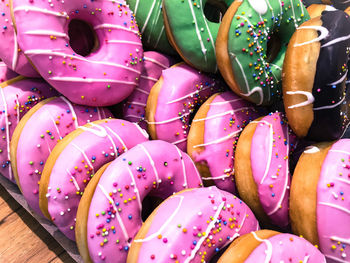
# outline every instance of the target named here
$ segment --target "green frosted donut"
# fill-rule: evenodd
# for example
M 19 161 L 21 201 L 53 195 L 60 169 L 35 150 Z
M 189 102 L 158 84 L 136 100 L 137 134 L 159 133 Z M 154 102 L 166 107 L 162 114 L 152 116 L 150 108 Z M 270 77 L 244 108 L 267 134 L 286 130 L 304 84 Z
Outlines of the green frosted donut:
M 159 51 L 166 54 L 173 55 L 177 54 L 176 52 L 170 44 L 167 38 L 164 26 L 164 21 L 162 11 L 162 0 L 126 0 L 127 3 L 133 11 L 137 21 L 142 35 L 142 41 L 144 46 L 150 49 Z
M 219 12 L 214 12 L 220 9 L 222 14 L 230 5 L 235 0 L 163 0 L 163 11 L 166 29 L 169 40 L 181 56 L 187 63 L 200 70 L 213 73 L 217 72 L 217 67 L 215 53 L 215 43 L 220 24 L 220 19 L 216 22 L 209 21 L 206 15 L 215 21 L 213 17 L 215 13 L 221 14 Z M 207 8 L 206 12 L 203 11 Z
M 270 105 L 280 99 L 281 95 L 281 76 L 286 47 L 292 35 L 298 26 L 310 18 L 304 6 L 300 0 L 236 0 L 227 11 L 224 18 L 218 35 L 217 46 L 217 59 L 219 68 L 228 85 L 239 95 L 258 105 Z

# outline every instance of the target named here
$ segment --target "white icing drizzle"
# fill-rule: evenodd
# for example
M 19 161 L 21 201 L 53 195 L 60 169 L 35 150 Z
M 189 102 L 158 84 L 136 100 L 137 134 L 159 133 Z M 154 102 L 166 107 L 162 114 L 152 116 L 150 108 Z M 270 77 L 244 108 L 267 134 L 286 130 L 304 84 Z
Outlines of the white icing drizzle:
M 75 128 L 78 128 L 79 127 L 77 115 L 76 114 L 73 106 L 70 101 L 65 98 L 66 97 L 60 96 L 59 98 L 63 100 L 68 106 L 70 110 L 70 114 L 71 113 L 73 118 L 72 118 L 74 122 L 75 126 Z
M 161 37 L 164 32 L 165 28 L 163 25 L 162 28 L 157 39 L 156 44 L 155 42 L 155 47 L 157 47 L 161 38 Z
M 94 123 L 90 123 L 90 126 L 91 124 L 93 126 L 91 127 L 96 127 L 96 129 L 91 128 L 84 126 L 80 126 L 77 128 L 91 133 L 92 133 L 97 136 L 103 138 L 107 136 L 107 132 L 104 127 L 103 127 L 99 125 L 93 125 L 92 124 Z
M 237 109 L 224 112 L 218 114 L 212 115 L 211 116 L 199 119 L 194 119 L 193 122 L 199 122 L 208 120 L 213 119 L 227 115 L 234 115 L 236 111 L 237 112 L 247 110 L 252 110 L 255 108 L 251 107 L 243 107 L 241 108 L 237 108 Z
M 224 174 L 224 175 L 213 177 L 201 177 L 201 179 L 205 181 L 214 180 L 219 180 L 227 178 L 231 176 L 233 174 Z
M 332 152 L 341 153 L 345 154 L 350 155 L 350 152 L 342 150 L 339 150 L 331 149 L 328 151 Z
M 115 67 L 122 68 L 129 71 L 134 72 L 138 74 L 141 74 L 141 72 L 130 67 L 123 65 L 106 61 L 103 61 L 88 59 L 82 56 L 78 55 L 72 55 L 65 53 L 61 52 L 57 52 L 49 49 L 30 49 L 32 50 L 27 50 L 23 53 L 28 56 L 43 55 L 47 55 L 52 56 L 61 57 L 65 59 L 75 60 L 82 61 L 95 64 L 99 64 L 102 65 Z
M 149 61 L 165 69 L 166 69 L 168 68 L 169 67 L 156 60 L 152 58 L 145 56 L 144 57 L 145 61 Z
M 125 143 L 119 135 L 110 128 L 111 127 L 106 126 L 106 129 L 119 140 L 123 147 L 126 152 L 128 149 L 128 148 Z M 117 151 L 116 147 L 112 138 L 109 139 L 113 142 L 113 144 L 115 151 L 116 153 Z
M 36 35 L 49 36 L 53 36 L 65 38 L 68 40 L 69 40 L 69 36 L 66 34 L 62 32 L 53 31 L 47 30 L 31 30 L 23 33 L 23 34 L 32 35 Z
M 271 260 L 273 247 L 271 243 L 268 239 L 262 239 L 257 236 L 255 232 L 251 232 L 251 233 L 257 241 L 262 242 L 266 245 L 267 249 L 266 251 L 265 249 L 266 256 L 264 262 L 265 263 L 269 263 L 270 261 Z
M 177 117 L 162 121 L 151 122 L 147 120 L 144 120 L 149 124 L 164 124 L 172 122 L 180 119 L 189 115 L 190 115 L 190 113 L 186 113 L 182 115 Z
M 9 128 L 9 124 L 7 102 L 5 98 L 5 94 L 4 93 L 3 88 L 0 87 L 1 96 L 4 104 L 4 111 L 3 115 L 5 115 L 5 123 L 6 135 L 7 153 L 7 157 L 9 161 L 10 159 L 10 141 Z M 12 179 L 13 177 L 11 166 L 12 165 L 8 165 L 9 173 L 9 178 Z
M 92 170 L 92 174 L 95 174 L 94 168 L 92 164 L 86 154 L 83 149 L 82 149 L 77 145 L 76 144 L 71 142 L 71 145 L 79 151 L 83 156 L 86 161 L 87 161 L 88 165 Z
M 144 239 L 135 239 L 134 242 L 137 243 L 141 243 L 150 241 L 155 238 L 162 233 L 164 229 L 168 226 L 179 211 L 182 205 L 183 199 L 184 201 L 184 196 L 178 195 L 177 195 L 169 197 L 172 199 L 175 198 L 180 198 L 180 200 L 176 208 L 173 212 L 168 218 L 165 222 L 158 230 L 158 231 L 148 236 Z
M 156 0 L 153 0 L 153 2 L 150 9 L 148 13 L 144 24 L 141 30 L 141 34 L 143 34 L 146 28 L 148 23 L 151 16 L 156 3 Z
M 53 116 L 51 115 L 50 111 L 46 110 L 45 111 L 49 116 L 49 118 L 52 122 L 55 129 L 60 139 L 64 138 L 63 137 L 62 135 L 61 137 L 60 131 L 55 121 Z
M 77 190 L 78 191 L 80 192 L 80 188 L 78 183 L 77 182 L 75 178 L 67 168 L 66 171 L 69 175 L 71 178 L 73 183 Z
M 149 139 L 149 135 L 146 130 L 140 127 L 137 123 L 133 123 L 136 127 L 146 139 Z
M 122 80 L 106 79 L 89 78 L 75 77 L 61 77 L 55 76 L 57 77 L 53 77 L 49 78 L 50 80 L 55 81 L 61 81 L 80 82 L 84 82 L 92 84 L 92 83 L 97 82 L 113 83 L 129 85 L 135 86 L 139 84 L 135 83 L 137 82 L 120 81 Z
M 268 11 L 268 7 L 265 0 L 248 0 L 249 3 L 254 10 L 260 15 L 264 15 Z
M 336 107 L 343 103 L 345 99 L 345 95 L 338 103 L 331 105 L 324 106 L 315 108 L 313 108 L 314 111 L 327 109 L 331 109 Z
M 328 5 L 326 5 L 325 10 L 326 11 L 336 11 L 337 9 L 332 6 Z
M 109 202 L 111 205 L 112 203 L 113 208 L 116 212 L 116 216 L 119 224 L 122 230 L 125 240 L 128 241 L 129 239 L 129 235 L 127 231 L 123 221 L 119 214 L 119 212 L 114 202 L 110 196 L 109 196 L 107 192 L 101 184 L 98 184 L 98 186 L 102 192 Z
M 246 88 L 249 92 L 250 89 L 246 75 L 242 65 L 239 61 L 237 57 L 234 53 L 230 52 L 229 55 L 233 58 L 234 58 L 239 67 L 241 71 L 242 75 L 243 76 L 246 87 Z
M 159 79 L 155 78 L 149 76 L 143 75 L 139 76 L 143 79 L 149 80 L 152 81 L 157 82 L 158 80 Z
M 348 70 L 346 70 L 346 71 L 342 77 L 338 80 L 332 83 L 328 84 L 329 85 L 331 86 L 336 85 L 343 82 L 347 76 Z
M 170 104 L 181 101 L 187 98 L 193 97 L 193 95 L 199 94 L 199 93 L 204 91 L 208 89 L 210 89 L 215 86 L 215 83 L 213 83 L 199 90 L 197 90 L 193 92 L 187 94 L 183 96 L 172 100 L 167 102 L 166 104 Z
M 223 142 L 233 137 L 237 136 L 237 134 L 238 134 L 243 130 L 242 128 L 238 130 L 225 136 L 221 138 L 219 138 L 210 142 L 205 143 L 201 144 L 199 144 L 192 147 L 195 148 L 211 145 L 214 144 L 218 144 Z
M 19 11 L 23 11 L 27 12 L 31 11 L 32 12 L 37 12 L 49 15 L 65 18 L 66 20 L 67 16 L 67 13 L 65 12 L 60 13 L 60 12 L 51 11 L 49 10 L 36 7 L 32 6 L 19 6 L 13 9 L 13 11 L 14 13 Z
M 129 28 L 119 25 L 113 24 L 108 24 L 104 23 L 106 24 L 102 24 L 94 26 L 94 30 L 101 29 L 118 29 L 126 31 L 136 33 L 134 34 L 139 34 L 139 31 L 137 30 L 133 30 Z
M 310 255 L 306 255 L 303 260 L 303 263 L 307 263 L 309 260 Z
M 183 139 L 178 140 L 174 142 L 171 143 L 175 145 L 176 145 L 183 142 L 187 141 L 187 138 L 183 138 Z
M 139 144 L 140 148 L 144 151 L 149 160 L 154 172 L 156 180 L 157 188 L 159 187 L 159 175 L 155 165 L 154 161 L 151 156 L 150 154 L 144 146 L 145 145 Z
M 337 177 L 336 180 L 344 183 L 350 185 L 350 181 L 339 177 Z
M 202 54 L 203 52 L 205 62 L 207 62 L 207 58 L 206 51 L 207 51 L 204 45 L 199 28 L 196 16 L 195 15 L 193 7 L 193 4 L 191 0 L 188 0 L 188 2 L 191 12 L 194 24 L 195 24 L 195 28 L 196 32 L 201 48 Z
M 133 45 L 142 46 L 142 43 L 141 42 L 137 42 L 124 40 L 106 40 L 106 43 L 109 44 L 124 44 Z
M 319 148 L 315 146 L 309 146 L 305 148 L 304 153 L 310 154 L 314 154 L 315 153 L 320 152 Z
M 15 70 L 16 70 L 17 65 L 18 61 L 18 49 L 17 36 L 15 30 L 14 31 L 14 49 L 13 54 L 12 65 L 12 69 Z
M 98 115 L 98 119 L 101 120 L 102 118 L 101 113 L 99 107 L 96 107 Z M 103 111 L 104 119 L 105 117 L 105 112 Z
M 214 105 L 215 106 L 219 106 L 227 104 L 238 101 L 243 101 L 243 98 L 239 98 L 235 99 L 226 101 L 223 101 L 213 102 L 209 104 L 210 106 Z
M 312 39 L 312 40 L 297 44 L 294 44 L 294 47 L 297 47 L 309 44 L 314 42 L 318 42 L 324 39 L 328 36 L 329 32 L 328 29 L 322 26 L 304 26 L 297 28 L 297 30 L 304 29 L 313 29 L 318 31 L 322 34 L 316 38 Z
M 135 88 L 135 90 L 145 94 L 148 95 L 149 95 L 149 92 L 146 91 L 139 88 Z
M 151 37 L 155 29 L 155 27 L 159 20 L 161 13 L 162 15 L 161 10 L 161 5 L 162 5 L 161 1 L 157 1 L 157 2 L 155 17 L 152 21 L 152 24 L 150 28 L 150 33 L 148 34 L 147 43 L 151 43 Z M 161 24 L 163 24 L 162 22 Z
M 134 101 L 127 101 L 128 104 L 136 105 L 144 107 L 146 107 L 146 104 L 144 103 L 142 103 Z
M 350 38 L 350 35 L 348 35 L 346 36 L 340 37 L 330 41 L 321 46 L 321 48 L 329 46 L 334 44 L 340 42 L 347 40 Z
M 221 202 L 216 211 L 212 221 L 209 224 L 205 231 L 205 235 L 202 236 L 198 241 L 195 247 L 191 252 L 190 256 L 185 259 L 184 263 L 189 263 L 195 257 L 197 252 L 200 248 L 202 244 L 210 233 L 211 229 L 215 226 L 217 220 L 225 204 L 225 202 Z
M 324 202 L 318 202 L 319 205 L 322 205 L 331 207 L 337 209 L 346 213 L 350 215 L 350 210 L 338 205 Z
M 136 0 L 135 9 L 134 11 L 135 17 L 137 13 L 140 0 Z
M 296 104 L 291 106 L 288 106 L 289 109 L 297 108 L 298 107 L 302 107 L 313 103 L 315 99 L 314 98 L 311 92 L 305 91 L 287 91 L 286 94 L 289 95 L 303 95 L 307 97 L 307 100 L 301 103 Z
M 298 28 L 298 25 L 296 21 L 296 17 L 295 13 L 293 0 L 289 0 L 291 1 L 290 7 L 291 5 L 293 16 L 294 17 L 292 17 L 294 22 L 295 28 Z
M 350 245 L 350 238 L 343 238 L 335 236 L 331 236 L 330 238 L 333 242 L 334 241 L 340 242 L 345 244 Z
M 134 192 L 135 192 L 137 197 L 137 201 L 139 206 L 140 212 L 142 209 L 142 203 L 140 195 L 139 190 L 137 187 L 136 182 L 134 178 L 134 176 L 132 172 L 129 167 L 128 165 L 127 168 L 129 174 L 131 178 L 131 180 L 135 188 Z
M 186 188 L 188 188 L 187 179 L 186 169 L 184 160 L 181 152 L 178 147 L 174 146 L 176 149 L 180 157 L 181 162 L 182 166 L 182 171 L 184 179 L 184 184 L 182 185 Z
M 253 93 L 258 92 L 258 93 L 260 96 L 260 100 L 258 104 L 256 105 L 261 105 L 263 101 L 263 97 L 264 97 L 262 88 L 257 86 L 258 87 L 255 87 L 247 93 L 246 94 L 242 93 L 240 94 L 243 96 L 244 96 L 248 97 L 252 95 Z
M 332 255 L 323 253 L 327 259 L 330 259 L 334 261 L 335 262 L 343 263 L 347 263 L 350 261 L 346 260 L 343 260 L 337 257 L 335 257 Z

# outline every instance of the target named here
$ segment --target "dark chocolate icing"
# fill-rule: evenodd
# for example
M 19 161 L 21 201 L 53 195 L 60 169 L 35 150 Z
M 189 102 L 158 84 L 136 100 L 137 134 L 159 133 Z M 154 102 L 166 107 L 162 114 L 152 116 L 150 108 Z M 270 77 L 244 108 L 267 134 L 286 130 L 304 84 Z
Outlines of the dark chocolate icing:
M 349 60 L 350 38 L 350 18 L 345 12 L 338 10 L 336 11 L 324 11 L 321 17 L 322 23 L 322 27 L 328 30 L 328 35 L 320 40 L 321 46 L 320 53 L 318 58 L 315 78 L 312 93 L 315 99 L 313 107 L 314 109 L 314 119 L 308 133 L 307 138 L 318 141 L 334 140 L 340 138 L 349 124 L 349 120 L 348 113 L 350 113 L 346 93 L 346 84 L 347 64 Z
M 348 0 L 332 0 L 332 2 L 335 8 L 342 10 L 344 10 L 348 7 L 350 6 L 350 1 Z

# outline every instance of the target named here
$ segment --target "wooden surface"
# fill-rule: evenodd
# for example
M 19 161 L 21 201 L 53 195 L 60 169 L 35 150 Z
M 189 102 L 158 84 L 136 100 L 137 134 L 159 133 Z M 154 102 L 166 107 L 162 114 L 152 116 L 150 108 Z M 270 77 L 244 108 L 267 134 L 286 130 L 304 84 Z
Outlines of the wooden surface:
M 31 262 L 42 262 L 59 263 L 63 262 L 67 263 L 71 263 L 75 262 L 41 225 L 24 209 L 9 195 L 4 187 L 0 185 L 0 262 L 16 263 Z

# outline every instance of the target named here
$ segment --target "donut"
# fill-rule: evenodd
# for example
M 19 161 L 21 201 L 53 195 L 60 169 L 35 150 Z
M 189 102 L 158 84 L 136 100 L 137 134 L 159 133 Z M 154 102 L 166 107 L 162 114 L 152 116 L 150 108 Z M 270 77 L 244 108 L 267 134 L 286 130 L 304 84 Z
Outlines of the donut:
M 75 103 L 92 106 L 109 106 L 120 102 L 132 93 L 133 89 L 138 85 L 143 55 L 142 45 L 135 19 L 130 9 L 124 4 L 114 1 L 105 0 L 97 1 L 62 1 L 54 3 L 46 1 L 37 1 L 17 0 L 12 2 L 12 12 L 17 30 L 18 42 L 25 54 L 29 58 L 43 78 L 70 100 Z M 95 42 L 98 47 L 85 57 L 75 52 L 70 44 L 68 30 L 71 20 L 80 20 L 90 25 L 96 36 Z
M 173 143 L 178 146 L 181 150 L 186 151 L 187 145 L 187 136 L 189 131 L 191 116 L 202 103 L 213 94 L 221 90 L 221 83 L 214 79 L 198 71 L 183 63 L 179 63 L 163 71 L 159 81 L 153 87 L 148 98 L 146 108 L 146 121 L 148 124 L 148 130 L 152 139 L 158 139 Z
M 229 8 L 225 14 L 220 27 L 216 43 L 216 54 L 218 67 L 224 79 L 231 89 L 237 94 L 258 105 L 271 105 L 280 99 L 282 94 L 281 87 L 282 68 L 287 44 L 293 33 L 300 24 L 309 19 L 308 13 L 300 0 L 272 1 L 236 0 Z
M 65 136 L 54 148 L 46 162 L 40 181 L 39 196 L 39 206 L 44 215 L 53 221 L 58 228 L 69 238 L 75 240 L 75 221 L 77 209 L 82 195 L 86 186 L 97 170 L 107 163 L 113 160 L 124 152 L 142 142 L 148 140 L 148 134 L 143 131 L 138 125 L 124 120 L 115 119 L 95 121 L 79 127 L 74 131 Z
M 76 223 L 76 238 L 79 250 L 84 262 L 125 262 L 131 242 L 142 224 L 141 216 L 142 202 L 147 195 L 152 195 L 164 199 L 174 193 L 187 188 L 193 188 L 202 186 L 202 181 L 194 164 L 189 156 L 170 143 L 156 140 L 142 143 L 137 145 L 109 164 L 101 168 L 89 183 L 79 204 Z
M 220 190 L 215 187 L 184 190 L 166 199 L 146 220 L 132 243 L 128 257 L 128 263 L 145 262 L 209 262 L 213 256 L 233 240 L 239 236 L 259 229 L 259 224 L 249 207 L 239 199 L 230 193 Z
M 259 117 L 259 113 L 252 104 L 237 96 L 231 90 L 223 93 L 217 93 L 213 95 L 200 107 L 192 121 L 188 137 L 187 152 L 195 163 L 201 175 L 204 182 L 214 183 L 218 188 L 232 193 L 236 192 L 234 180 L 234 170 L 235 150 L 240 133 L 249 122 Z
M 332 5 L 332 0 L 302 0 L 303 4 L 307 7 L 309 7 L 311 5 L 316 4 L 331 5 Z
M 349 262 L 350 246 L 349 247 L 350 227 L 348 223 L 350 219 L 350 206 L 346 194 L 350 194 L 349 161 L 350 154 L 349 150 L 350 144 L 350 139 L 342 139 L 335 142 L 318 143 L 307 148 L 301 156 L 294 171 L 291 187 L 290 202 L 290 217 L 293 234 L 301 235 L 313 244 L 318 246 L 321 252 L 326 256 L 327 262 L 331 263 L 336 262 Z
M 349 8 L 350 6 L 350 2 L 347 0 L 331 0 L 332 4 L 333 2 L 334 7 L 341 10 L 345 10 Z
M 326 263 L 326 260 L 323 254 L 309 242 L 303 238 L 287 233 L 281 233 L 270 230 L 261 230 L 249 233 L 239 237 L 234 241 L 230 245 L 218 261 L 218 263 L 241 263 L 270 262 L 289 262 Z
M 166 35 L 162 10 L 162 0 L 147 1 L 141 0 L 126 0 L 127 4 L 129 4 L 131 10 L 133 10 L 135 16 L 139 26 L 141 34 L 143 35 L 142 40 L 145 47 L 152 50 L 156 50 L 166 54 L 172 55 L 176 55 L 176 52 L 170 44 Z
M 18 76 L 18 74 L 13 71 L 9 68 L 7 66 L 3 61 L 0 61 L 0 83 L 5 81 L 9 80 Z
M 275 112 L 249 123 L 240 135 L 236 149 L 234 168 L 236 184 L 239 195 L 242 199 L 253 211 L 261 223 L 267 226 L 274 225 L 284 228 L 289 224 L 288 211 L 289 190 L 290 186 L 289 158 L 290 152 L 296 147 L 296 137 L 291 131 L 283 114 L 279 112 Z
M 347 64 L 349 60 L 350 42 L 350 18 L 345 12 L 338 10 L 329 12 L 323 11 L 321 17 L 316 17 L 302 24 L 292 37 L 287 49 L 286 56 L 283 68 L 283 98 L 285 109 L 289 124 L 298 137 L 316 141 L 321 141 L 334 140 L 340 138 L 349 124 L 349 115 L 348 117 L 349 106 L 345 99 L 347 70 Z
M 159 79 L 161 75 L 163 70 L 167 69 L 175 63 L 172 58 L 157 52 L 151 51 L 146 51 L 144 55 L 139 85 L 127 99 L 123 107 L 123 119 L 133 122 L 137 122 L 142 129 L 147 129 L 147 124 L 145 121 L 145 109 L 148 97 L 152 87 Z M 142 1 L 143 4 L 146 1 Z
M 57 94 L 47 83 L 39 79 L 29 79 L 22 76 L 18 76 L 0 84 L 0 91 L 1 95 L 0 104 L 0 127 L 2 139 L 0 146 L 0 174 L 15 183 L 15 179 L 13 176 L 10 161 L 10 140 L 15 129 L 20 120 L 28 111 L 42 100 Z M 6 71 L 11 74 L 16 75 L 17 74 L 11 71 Z
M 311 4 L 307 9 L 308 12 L 310 16 L 310 18 L 314 18 L 320 16 L 321 16 L 322 12 L 325 11 L 333 11 L 338 10 L 332 6 L 328 5 L 320 4 Z
M 30 110 L 20 121 L 14 130 L 10 145 L 10 153 L 12 170 L 18 186 L 29 205 L 37 214 L 42 215 L 39 205 L 39 183 L 46 161 L 54 147 L 65 136 L 80 126 L 92 121 L 101 119 L 111 116 L 109 110 L 71 104 L 64 96 L 60 97 L 54 97 L 41 101 Z
M 17 42 L 16 28 L 14 26 L 12 22 L 11 14 L 10 9 L 10 0 L 3 0 L 0 2 L 1 24 L 2 31 L 1 29 L 0 40 L 1 43 L 0 48 L 0 57 L 5 64 L 12 70 L 21 75 L 29 77 L 38 77 L 40 76 L 28 60 L 19 46 Z
M 222 10 L 224 13 L 234 0 L 220 0 L 216 1 L 200 0 L 193 1 L 189 0 L 180 1 L 168 0 L 163 0 L 163 11 L 165 28 L 170 42 L 186 63 L 199 70 L 206 72 L 215 73 L 217 72 L 217 68 L 215 52 L 215 46 L 217 35 L 219 30 L 220 22 L 215 22 L 209 21 L 204 12 L 207 3 L 212 3 L 216 9 Z

